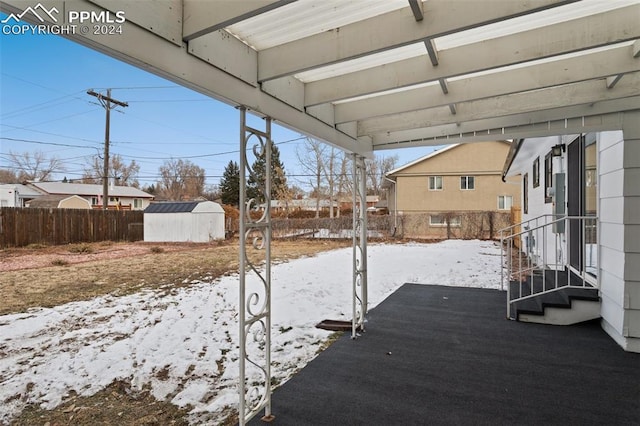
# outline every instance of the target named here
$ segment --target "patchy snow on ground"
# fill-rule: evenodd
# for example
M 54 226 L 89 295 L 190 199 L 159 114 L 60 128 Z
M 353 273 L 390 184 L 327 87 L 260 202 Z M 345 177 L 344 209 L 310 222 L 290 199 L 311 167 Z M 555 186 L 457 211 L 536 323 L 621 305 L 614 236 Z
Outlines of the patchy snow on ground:
M 178 288 L 144 292 L 122 297 L 107 296 L 45 309 L 34 309 L 26 313 L 0 316 L 0 423 L 8 422 L 28 404 L 34 403 L 52 409 L 73 392 L 82 395 L 92 395 L 117 379 L 129 381 L 135 389 L 149 388 L 156 398 L 170 401 L 180 406 L 191 405 L 195 417 L 204 415 L 213 423 L 226 407 L 238 408 L 238 334 L 239 278 L 235 275 Z M 314 327 L 324 319 L 351 319 L 352 249 L 341 249 L 272 266 L 272 374 L 281 384 L 316 356 L 331 333 Z M 500 289 L 500 248 L 495 242 L 451 240 L 435 244 L 383 244 L 368 246 L 368 293 L 371 309 L 404 283 L 415 283 Z M 252 288 L 260 284 L 253 275 L 247 277 L 247 287 Z

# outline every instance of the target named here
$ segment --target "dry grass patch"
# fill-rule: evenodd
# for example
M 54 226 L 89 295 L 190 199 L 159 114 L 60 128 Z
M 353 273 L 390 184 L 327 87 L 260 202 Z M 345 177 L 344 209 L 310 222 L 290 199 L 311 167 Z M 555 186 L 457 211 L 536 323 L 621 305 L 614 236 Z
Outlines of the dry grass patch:
M 72 255 L 66 256 L 47 247 L 39 255 L 37 250 L 24 250 L 23 255 L 47 258 L 47 262 L 33 261 L 34 266 L 12 270 L 8 268 L 0 274 L 0 295 L 4 303 L 0 306 L 0 314 L 22 312 L 34 307 L 51 307 L 74 301 L 84 300 L 108 294 L 125 295 L 145 289 L 155 289 L 168 286 L 175 287 L 184 286 L 195 280 L 212 279 L 230 273 L 239 272 L 239 248 L 237 239 L 225 242 L 209 244 L 191 244 L 182 247 L 138 244 L 101 246 L 99 242 L 91 245 L 92 252 L 79 259 Z M 319 252 L 350 245 L 350 241 L 337 241 L 277 240 L 272 243 L 272 259 L 277 262 L 299 257 L 313 255 Z M 253 261 L 259 263 L 264 260 L 264 251 L 249 248 L 248 252 Z M 20 250 L 13 250 L 10 261 L 20 262 Z
M 5 267 L 0 274 L 0 296 L 3 302 L 0 308 L 0 314 L 22 312 L 35 307 L 51 307 L 74 301 L 84 300 L 107 294 L 125 295 L 145 289 L 170 289 L 189 285 L 192 280 L 210 279 L 239 271 L 239 248 L 237 239 L 221 243 L 181 245 L 113 244 L 109 245 L 91 244 L 92 253 L 81 254 L 85 260 L 79 261 L 63 247 L 49 247 L 38 249 L 0 251 L 0 259 Z M 105 389 L 89 397 L 72 396 L 54 410 L 46 410 L 31 405 L 10 423 L 14 425 L 68 425 L 87 426 L 119 424 L 132 426 L 155 425 L 188 425 L 188 407 L 181 409 L 167 402 L 157 401 L 148 391 L 134 392 L 126 382 L 116 381 Z M 301 240 L 289 241 L 275 240 L 272 245 L 272 259 L 277 262 L 316 254 L 323 251 L 350 246 L 351 240 L 331 241 L 315 241 Z M 61 250 L 66 250 L 70 262 L 64 266 L 51 266 L 51 255 L 54 260 L 62 258 Z M 237 424 L 237 414 L 230 409 L 220 426 Z M 264 257 L 264 251 L 249 250 L 250 258 L 259 263 Z M 18 262 L 25 256 L 31 256 L 30 262 L 23 262 L 19 269 L 11 269 L 11 262 Z M 327 345 L 338 337 L 334 334 Z

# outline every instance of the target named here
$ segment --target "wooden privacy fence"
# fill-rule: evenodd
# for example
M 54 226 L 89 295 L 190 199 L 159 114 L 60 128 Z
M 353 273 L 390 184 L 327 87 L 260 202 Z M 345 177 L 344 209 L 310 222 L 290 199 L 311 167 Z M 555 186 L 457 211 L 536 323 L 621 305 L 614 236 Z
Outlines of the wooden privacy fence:
M 21 208 L 3 207 L 0 211 L 0 248 L 26 246 L 30 244 L 42 244 L 55 245 L 82 242 L 111 241 L 134 241 L 143 239 L 143 211 L 92 210 L 76 209 Z

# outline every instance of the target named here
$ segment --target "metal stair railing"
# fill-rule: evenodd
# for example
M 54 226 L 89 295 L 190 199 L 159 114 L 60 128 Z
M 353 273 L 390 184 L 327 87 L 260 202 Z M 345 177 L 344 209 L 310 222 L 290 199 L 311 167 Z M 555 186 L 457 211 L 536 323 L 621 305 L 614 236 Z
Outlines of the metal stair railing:
M 597 231 L 597 216 L 564 216 L 545 214 L 499 230 L 501 245 L 501 258 L 503 262 L 501 270 L 501 289 L 507 291 L 507 317 L 511 319 L 511 307 L 515 302 L 553 291 L 558 288 L 560 274 L 566 274 L 567 282 L 566 287 L 593 287 L 591 280 L 587 280 L 587 271 L 591 268 L 597 270 Z M 571 221 L 578 222 L 584 248 L 581 253 L 582 271 L 579 276 L 580 280 L 578 285 L 572 284 L 571 271 L 568 264 L 571 257 Z M 542 285 L 538 290 L 534 284 L 534 274 L 541 272 Z M 512 281 L 518 282 L 517 295 L 512 294 Z M 554 270 L 554 279 L 548 281 L 546 271 Z M 523 283 L 529 278 L 529 291 L 525 291 Z M 599 287 L 598 273 L 596 275 L 595 287 Z M 517 255 L 517 270 L 514 262 L 514 255 Z M 549 251 L 553 251 L 553 258 L 549 259 Z M 594 247 L 596 249 L 595 260 L 593 256 Z

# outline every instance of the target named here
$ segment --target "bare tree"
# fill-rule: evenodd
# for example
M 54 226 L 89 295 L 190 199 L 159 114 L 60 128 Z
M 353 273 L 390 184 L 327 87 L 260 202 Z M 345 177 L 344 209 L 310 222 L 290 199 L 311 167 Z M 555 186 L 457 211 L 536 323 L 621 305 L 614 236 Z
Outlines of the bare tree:
M 387 173 L 395 168 L 398 160 L 398 155 L 389 157 L 381 156 L 375 156 L 373 160 L 367 160 L 366 164 L 367 176 L 367 191 L 372 195 L 381 195 L 381 190 L 384 177 Z
M 20 181 L 18 178 L 17 174 L 12 170 L 6 169 L 0 169 L 0 183 L 10 184 L 13 183 L 19 183 Z
M 31 180 L 40 181 L 50 180 L 54 173 L 65 171 L 65 169 L 61 161 L 55 157 L 48 157 L 41 151 L 33 153 L 26 152 L 21 154 L 9 152 L 9 161 L 13 166 L 14 169 L 18 170 L 17 177 L 19 181 Z
M 114 179 L 117 185 L 139 187 L 139 183 L 137 179 L 140 167 L 133 159 L 128 165 L 118 153 L 110 157 L 108 177 Z M 104 175 L 103 160 L 97 155 L 92 157 L 91 163 L 85 166 L 82 181 L 83 183 L 102 184 Z
M 336 192 L 338 188 L 338 180 L 336 175 L 336 171 L 338 167 L 339 152 L 335 147 L 331 146 L 325 150 L 325 154 L 322 163 L 322 168 L 328 191 L 330 219 L 334 217 L 334 201 L 336 197 Z
M 338 191 L 340 195 L 349 194 L 353 194 L 353 182 L 352 175 L 353 161 L 351 155 L 344 152 L 339 164 L 340 172 L 338 176 Z
M 309 182 L 316 197 L 316 218 L 319 217 L 320 207 L 320 200 L 321 188 L 323 180 L 324 160 L 325 152 L 327 145 L 317 140 L 310 138 L 306 138 L 302 150 L 296 147 L 296 156 L 304 174 L 310 177 Z
M 178 160 L 167 160 L 159 169 L 161 179 L 158 190 L 162 197 L 171 200 L 193 199 L 199 197 L 204 193 L 205 185 L 205 170 L 188 160 L 184 161 L 180 159 Z

